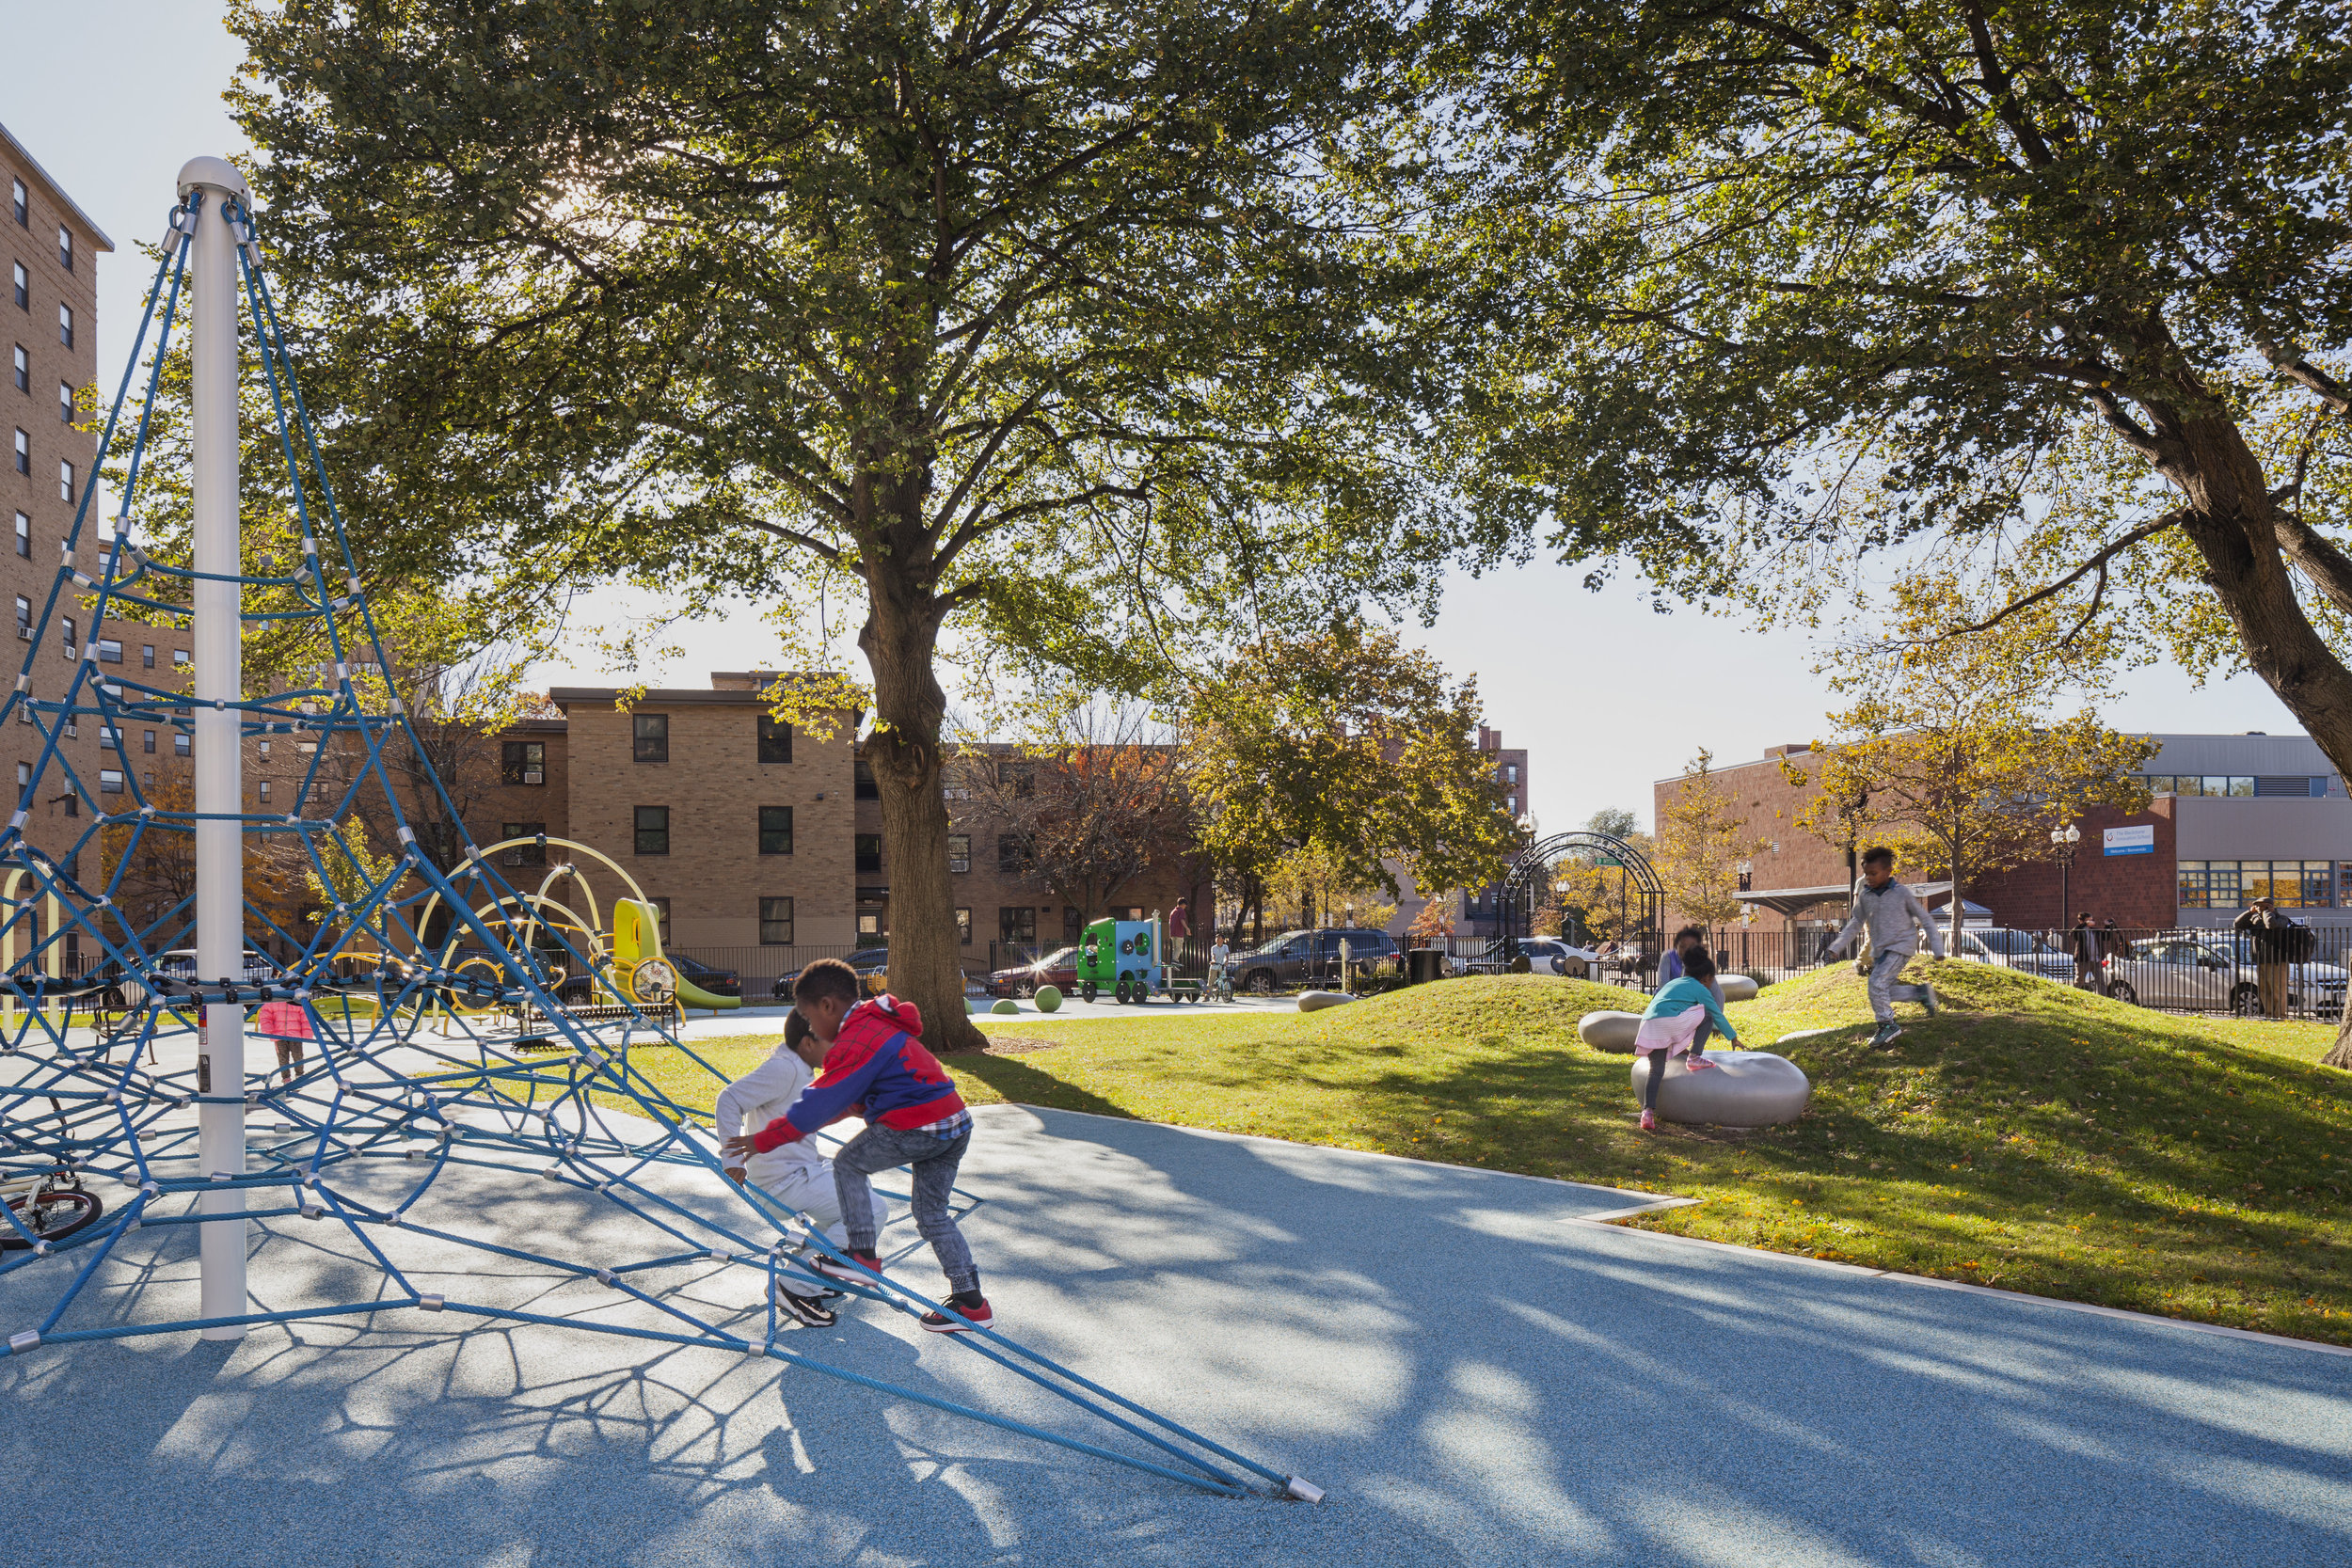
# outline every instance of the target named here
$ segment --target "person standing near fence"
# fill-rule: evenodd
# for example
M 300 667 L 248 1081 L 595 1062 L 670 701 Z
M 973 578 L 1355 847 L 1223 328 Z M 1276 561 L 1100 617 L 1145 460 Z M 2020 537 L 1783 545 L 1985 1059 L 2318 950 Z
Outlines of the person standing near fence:
M 1945 954 L 1942 937 L 1931 915 L 1912 890 L 1893 878 L 1894 852 L 1882 846 L 1869 848 L 1862 857 L 1863 880 L 1854 888 L 1851 917 L 1824 954 L 1834 958 L 1865 934 L 1871 957 L 1867 991 L 1879 1026 L 1870 1043 L 1877 1048 L 1890 1045 L 1902 1032 L 1893 1013 L 1894 1001 L 1916 1002 L 1933 1018 L 1940 1008 L 1931 985 L 1896 984 L 1896 978 L 1916 951 L 1919 932 L 1925 932 L 1932 955 L 1940 959 Z
M 2256 967 L 2260 1006 L 2265 1017 L 2277 1020 L 2286 1017 L 2290 965 L 2294 958 L 2296 923 L 2277 911 L 2274 899 L 2265 895 L 2234 919 L 2232 929 L 2248 937 Z
M 2104 934 L 2094 923 L 2091 914 L 2086 911 L 2079 914 L 2077 924 L 2069 933 L 2069 951 L 2074 967 L 2074 987 L 2100 992 L 2103 989 L 2101 978 L 2106 943 Z

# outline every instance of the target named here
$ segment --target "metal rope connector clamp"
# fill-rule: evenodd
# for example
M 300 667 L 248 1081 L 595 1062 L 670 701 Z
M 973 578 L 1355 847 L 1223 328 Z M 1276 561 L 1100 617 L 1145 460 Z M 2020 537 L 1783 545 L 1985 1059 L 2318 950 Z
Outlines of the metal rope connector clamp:
M 25 1329 L 10 1335 L 8 1343 L 11 1354 L 23 1354 L 39 1346 L 42 1340 L 39 1330 Z
M 420 1293 L 419 1306 L 421 1309 L 435 1312 L 442 1311 L 445 1307 L 445 1296 L 437 1292 Z
M 1285 1493 L 1292 1498 L 1311 1503 L 1320 1503 L 1326 1498 L 1325 1491 L 1301 1478 L 1293 1476 L 1286 1481 Z

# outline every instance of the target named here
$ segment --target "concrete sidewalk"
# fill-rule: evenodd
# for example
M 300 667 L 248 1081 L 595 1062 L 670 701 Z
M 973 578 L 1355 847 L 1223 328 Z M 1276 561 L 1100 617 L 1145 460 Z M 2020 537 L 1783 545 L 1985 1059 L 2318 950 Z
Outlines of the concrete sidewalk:
M 13 1479 L 10 1564 L 1844 1564 L 2319 1563 L 2352 1559 L 2352 1357 L 1842 1272 L 1582 1222 L 1641 1200 L 1637 1194 L 1061 1112 L 985 1108 L 963 1181 L 988 1200 L 965 1224 L 1005 1330 L 1118 1389 L 1330 1492 L 1321 1507 L 1218 1498 L 770 1363 L 538 1327 L 474 1328 L 413 1311 L 262 1330 L 231 1348 L 180 1336 L 0 1357 L 0 1456 Z M 835 1330 L 794 1332 L 791 1349 L 1075 1433 L 1068 1409 L 898 1317 L 852 1305 Z M 621 1221 L 585 1194 L 485 1176 L 464 1201 L 510 1238 L 596 1249 Z M 165 1316 L 192 1287 L 192 1227 L 144 1233 L 148 1260 L 83 1318 Z M 358 1287 L 299 1221 L 262 1243 L 253 1280 L 273 1300 Z M 597 1310 L 594 1286 L 548 1289 L 476 1252 L 437 1260 L 477 1294 L 529 1293 L 540 1311 Z M 757 1283 L 740 1269 L 682 1275 L 675 1299 L 720 1316 L 755 1310 Z M 0 1280 L 0 1328 L 30 1310 L 28 1272 Z

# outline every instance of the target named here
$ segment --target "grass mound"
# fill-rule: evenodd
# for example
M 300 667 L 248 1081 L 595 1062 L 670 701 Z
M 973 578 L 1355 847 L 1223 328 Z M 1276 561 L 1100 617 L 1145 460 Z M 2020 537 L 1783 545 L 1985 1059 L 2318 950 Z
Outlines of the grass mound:
M 1746 1045 L 1779 1049 L 1805 1069 L 1816 1088 L 1807 1116 L 1787 1129 L 1638 1131 L 1626 1058 L 1592 1052 L 1576 1037 L 1576 1021 L 1596 1008 L 1639 1009 L 1644 998 L 1617 988 L 1537 976 L 1478 977 L 1410 989 L 1312 1015 L 1168 1013 L 1107 1024 L 1022 1021 L 1024 1053 L 950 1059 L 968 1101 L 1004 1100 L 1328 1144 L 1698 1197 L 1706 1201 L 1643 1222 L 1651 1228 L 2352 1344 L 2352 1212 L 2344 1200 L 2352 1075 L 2309 1064 L 2326 1046 L 2326 1027 L 2161 1015 L 1987 965 L 1923 962 L 1948 1006 L 1932 1022 L 1904 1006 L 1905 1037 L 1876 1052 L 1862 981 L 1845 965 L 1776 986 L 1728 1010 Z M 745 1071 L 771 1041 L 698 1048 L 724 1072 Z M 707 1109 L 711 1096 L 644 1051 L 631 1056 Z

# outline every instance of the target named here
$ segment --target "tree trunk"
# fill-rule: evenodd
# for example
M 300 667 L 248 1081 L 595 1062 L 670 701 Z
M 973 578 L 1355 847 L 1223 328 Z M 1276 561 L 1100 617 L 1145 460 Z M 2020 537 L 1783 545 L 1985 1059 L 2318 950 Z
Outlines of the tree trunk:
M 977 1047 L 984 1038 L 967 1017 L 946 847 L 948 818 L 943 789 L 944 757 L 940 736 L 946 703 L 933 665 L 942 610 L 922 577 L 927 568 L 912 528 L 897 530 L 891 546 L 868 553 L 869 617 L 858 639 L 874 681 L 876 718 L 866 750 L 877 787 L 891 878 L 888 975 L 892 992 L 914 1003 L 923 1012 L 925 1042 L 934 1053 Z

